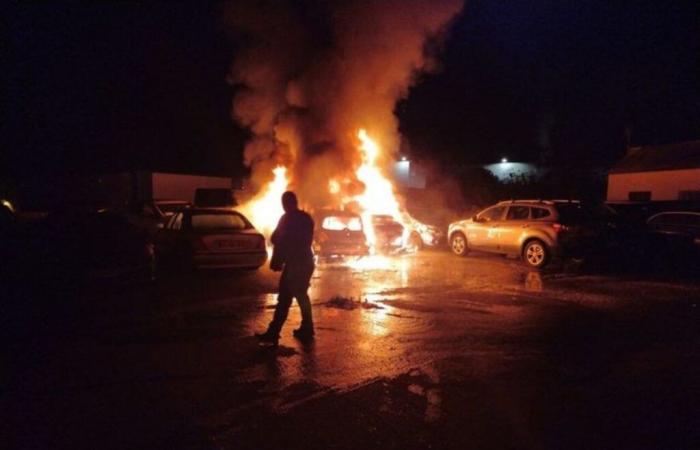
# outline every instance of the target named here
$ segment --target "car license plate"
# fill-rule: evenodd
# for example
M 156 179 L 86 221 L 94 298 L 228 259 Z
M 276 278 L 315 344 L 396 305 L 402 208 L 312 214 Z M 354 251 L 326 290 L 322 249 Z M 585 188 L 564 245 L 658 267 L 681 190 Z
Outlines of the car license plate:
M 238 249 L 243 248 L 243 242 L 234 240 L 217 240 L 219 241 L 216 241 L 218 249 Z

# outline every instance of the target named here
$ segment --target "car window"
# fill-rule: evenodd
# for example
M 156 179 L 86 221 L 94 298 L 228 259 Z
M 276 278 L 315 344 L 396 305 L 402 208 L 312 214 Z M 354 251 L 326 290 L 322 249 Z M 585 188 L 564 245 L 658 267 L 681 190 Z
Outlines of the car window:
M 551 214 L 549 210 L 545 208 L 536 207 L 532 207 L 531 210 L 532 219 L 540 219 L 545 218 L 551 216 Z
M 328 216 L 323 219 L 322 228 L 327 230 L 334 231 L 339 231 L 347 229 L 351 231 L 362 231 L 362 225 L 360 217 L 354 216 Z
M 700 226 L 700 216 L 689 214 L 662 214 L 650 220 L 650 225 L 655 226 L 661 225 L 684 226 Z
M 182 221 L 183 215 L 184 214 L 180 213 L 172 217 L 168 225 L 168 228 L 175 230 L 180 230 L 182 226 Z
M 171 203 L 165 204 L 161 203 L 157 205 L 164 216 L 169 217 L 173 215 L 177 212 L 189 206 L 187 203 Z
M 506 207 L 504 206 L 495 206 L 484 211 L 477 216 L 480 221 L 490 222 L 491 221 L 501 220 Z
M 529 218 L 529 214 L 530 208 L 527 206 L 510 206 L 507 213 L 506 220 L 526 220 Z
M 242 230 L 248 228 L 246 221 L 239 214 L 193 214 L 191 218 L 191 226 L 193 230 L 201 231 L 212 230 Z

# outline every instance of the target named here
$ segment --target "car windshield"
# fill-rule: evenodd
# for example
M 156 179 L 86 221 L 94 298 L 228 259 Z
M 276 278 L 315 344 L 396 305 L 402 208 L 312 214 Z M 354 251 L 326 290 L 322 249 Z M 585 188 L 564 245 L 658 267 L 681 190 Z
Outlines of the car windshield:
M 194 214 L 191 218 L 191 223 L 192 229 L 199 231 L 214 230 L 241 230 L 250 228 L 250 227 L 244 218 L 238 214 L 233 213 L 231 214 Z
M 372 216 L 372 223 L 375 225 L 386 225 L 393 224 L 397 223 L 392 216 L 388 215 L 375 215 L 377 216 Z
M 322 226 L 323 229 L 333 231 L 340 231 L 346 229 L 352 231 L 362 231 L 362 225 L 360 217 L 356 216 L 328 216 L 323 219 Z

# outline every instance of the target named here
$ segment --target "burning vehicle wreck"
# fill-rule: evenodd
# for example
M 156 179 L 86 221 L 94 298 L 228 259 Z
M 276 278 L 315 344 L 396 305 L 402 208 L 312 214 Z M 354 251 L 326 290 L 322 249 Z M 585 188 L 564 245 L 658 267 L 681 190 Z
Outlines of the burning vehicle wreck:
M 404 233 L 405 227 L 399 222 L 389 215 L 380 215 L 371 216 L 372 223 L 371 224 L 375 238 L 375 247 L 378 252 L 387 253 L 401 249 L 405 244 Z
M 322 211 L 317 213 L 315 218 L 316 226 L 314 242 L 314 251 L 317 256 L 322 258 L 337 256 L 364 256 L 369 254 L 370 250 L 364 230 L 362 219 L 358 214 L 345 211 Z

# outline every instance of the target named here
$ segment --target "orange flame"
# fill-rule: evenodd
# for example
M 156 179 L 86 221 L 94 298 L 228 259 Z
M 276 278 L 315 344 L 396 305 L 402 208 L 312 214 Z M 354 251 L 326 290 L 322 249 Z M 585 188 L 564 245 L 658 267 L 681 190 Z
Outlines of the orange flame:
M 281 202 L 281 196 L 287 189 L 289 182 L 287 178 L 287 167 L 279 166 L 273 169 L 274 179 L 260 193 L 240 208 L 243 213 L 251 220 L 257 229 L 267 236 L 271 235 L 284 212 Z
M 373 248 L 376 243 L 376 238 L 372 224 L 372 215 L 388 215 L 404 225 L 404 243 L 408 234 L 410 222 L 406 213 L 402 211 L 395 195 L 393 183 L 383 175 L 377 164 L 377 160 L 381 153 L 381 148 L 368 134 L 365 129 L 359 129 L 357 136 L 359 140 L 358 149 L 360 153 L 362 162 L 354 174 L 364 185 L 364 191 L 360 194 L 350 197 L 344 196 L 338 199 L 338 204 L 345 206 L 349 203 L 356 203 L 359 207 L 364 226 L 364 231 L 369 245 Z M 287 167 L 279 166 L 273 170 L 274 178 L 258 195 L 241 207 L 241 211 L 248 216 L 256 227 L 268 236 L 272 233 L 279 219 L 284 212 L 280 200 L 282 194 L 288 188 Z M 328 179 L 328 191 L 335 196 L 342 196 L 342 184 L 336 179 Z
M 392 216 L 396 221 L 401 221 L 401 216 L 399 204 L 395 197 L 392 183 L 384 176 L 376 165 L 376 161 L 381 149 L 377 143 L 369 137 L 365 129 L 360 129 L 357 135 L 360 141 L 359 149 L 362 155 L 362 163 L 356 172 L 357 178 L 364 183 L 365 189 L 363 193 L 353 198 L 361 207 L 361 214 L 365 228 L 365 233 L 371 247 L 377 242 L 372 226 L 371 216 L 380 214 Z

